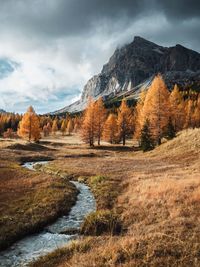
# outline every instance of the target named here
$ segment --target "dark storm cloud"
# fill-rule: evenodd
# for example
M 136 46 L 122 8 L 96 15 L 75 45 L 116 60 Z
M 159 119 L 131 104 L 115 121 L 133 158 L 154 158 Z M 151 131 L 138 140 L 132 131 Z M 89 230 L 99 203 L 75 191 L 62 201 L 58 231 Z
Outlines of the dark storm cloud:
M 160 0 L 82 0 L 13 0 L 1 0 L 1 13 L 4 19 L 15 28 L 20 24 L 21 28 L 25 30 L 52 36 L 81 34 L 89 31 L 96 26 L 96 23 L 101 23 L 104 19 L 108 24 L 111 23 L 113 27 L 115 23 L 136 21 L 139 16 L 151 13 L 164 13 L 168 20 L 173 20 L 180 21 L 193 18 L 199 18 L 200 2 L 199 0 L 168 0 L 164 1 Z
M 171 39 L 175 39 L 184 26 L 182 26 L 182 22 L 192 20 L 193 27 L 190 27 L 190 32 L 185 31 L 185 39 L 189 38 L 191 34 L 195 36 L 194 45 L 196 49 L 196 43 L 200 44 L 200 40 L 199 33 L 195 31 L 199 25 L 200 17 L 199 19 L 200 1 L 198 0 L 114 0 L 1 0 L 0 19 L 0 28 L 5 31 L 7 27 L 12 31 L 34 37 L 35 36 L 46 39 L 80 36 L 86 37 L 94 33 L 98 27 L 104 26 L 104 29 L 107 34 L 111 32 L 120 32 L 134 23 L 142 17 L 152 16 L 160 14 L 166 18 L 171 27 L 162 30 L 167 30 L 166 36 L 171 35 Z M 148 37 L 150 34 L 145 32 L 145 27 L 141 33 Z M 178 24 L 177 32 L 174 32 L 174 24 Z M 159 33 L 155 31 L 155 36 Z M 156 38 L 155 41 L 162 39 Z
M 199 14 L 200 6 L 200 0 L 80 0 L 0 0 L 0 59 L 7 59 L 20 64 L 21 68 L 15 68 L 4 80 L 0 79 L 0 108 L 11 104 L 15 107 L 24 102 L 26 106 L 28 100 L 37 102 L 39 109 L 43 104 L 43 109 L 50 111 L 55 108 L 59 108 L 64 105 L 61 96 L 63 92 L 68 93 L 64 102 L 71 101 L 73 94 L 77 98 L 84 85 L 91 76 L 98 73 L 117 47 L 132 41 L 134 36 L 138 35 L 164 46 L 171 46 L 179 43 L 194 50 L 200 51 L 200 18 Z M 7 97 L 8 93 L 13 97 Z M 56 101 L 57 105 L 52 108 Z

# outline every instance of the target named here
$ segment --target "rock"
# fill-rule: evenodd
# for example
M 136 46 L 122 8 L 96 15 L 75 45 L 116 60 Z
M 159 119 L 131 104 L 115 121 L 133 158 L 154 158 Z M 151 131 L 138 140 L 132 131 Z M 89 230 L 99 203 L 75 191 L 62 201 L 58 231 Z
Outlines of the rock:
M 81 99 L 73 104 L 58 111 L 51 114 L 60 114 L 66 112 L 73 112 L 80 111 L 84 109 L 90 96 L 95 99 L 102 95 L 105 100 L 121 94 L 125 94 L 129 92 L 133 93 L 133 98 L 137 98 L 141 88 L 147 88 L 151 82 L 154 75 L 159 72 L 162 73 L 168 87 L 171 88 L 176 83 L 182 88 L 198 83 L 200 87 L 200 53 L 193 51 L 178 44 L 173 47 L 163 47 L 138 36 L 137 35 L 131 43 L 117 49 L 111 57 L 108 63 L 103 66 L 101 73 L 91 78 L 84 87 L 82 94 Z

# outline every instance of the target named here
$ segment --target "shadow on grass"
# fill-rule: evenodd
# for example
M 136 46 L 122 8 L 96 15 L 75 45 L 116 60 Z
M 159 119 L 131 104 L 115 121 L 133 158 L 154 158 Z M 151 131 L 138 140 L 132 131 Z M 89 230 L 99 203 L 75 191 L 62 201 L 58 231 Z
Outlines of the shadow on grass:
M 141 149 L 138 147 L 122 146 L 118 145 L 111 146 L 108 146 L 102 145 L 104 146 L 95 146 L 94 148 L 98 150 L 114 151 L 123 152 L 129 152 L 138 151 Z

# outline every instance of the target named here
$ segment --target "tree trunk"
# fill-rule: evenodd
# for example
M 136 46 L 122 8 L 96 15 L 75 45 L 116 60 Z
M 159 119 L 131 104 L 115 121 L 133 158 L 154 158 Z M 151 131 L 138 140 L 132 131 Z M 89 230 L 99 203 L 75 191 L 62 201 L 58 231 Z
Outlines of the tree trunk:
M 125 135 L 124 133 L 122 139 L 123 137 L 123 146 L 125 146 Z

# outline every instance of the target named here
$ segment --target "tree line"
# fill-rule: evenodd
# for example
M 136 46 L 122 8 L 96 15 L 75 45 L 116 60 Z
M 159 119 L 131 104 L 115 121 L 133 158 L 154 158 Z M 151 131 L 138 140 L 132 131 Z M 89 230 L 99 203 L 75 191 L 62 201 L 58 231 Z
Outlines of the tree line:
M 108 116 L 104 107 L 102 97 L 95 101 L 91 99 L 83 115 L 81 134 L 83 141 L 94 147 L 95 140 L 100 145 L 100 139 L 113 143 L 121 143 L 125 145 L 127 137 L 131 137 L 131 135 L 140 142 L 139 143 L 144 151 L 149 150 L 160 144 L 163 137 L 170 139 L 175 137 L 176 133 L 182 129 L 200 127 L 200 95 L 192 94 L 185 98 L 185 96 L 179 89 L 177 85 L 175 85 L 171 93 L 169 91 L 161 75 L 159 74 L 154 79 L 149 89 L 141 92 L 140 97 L 134 109 L 128 107 L 127 102 L 124 98 L 121 103 L 121 104 L 116 113 L 109 113 Z
M 152 149 L 157 145 L 161 145 L 162 138 L 172 139 L 181 129 L 200 127 L 200 95 L 191 93 L 187 95 L 179 90 L 176 84 L 170 93 L 160 73 L 154 79 L 148 90 L 142 91 L 135 107 L 129 107 L 127 103 L 126 99 L 122 99 L 121 104 L 115 111 L 107 110 L 104 105 L 102 97 L 97 100 L 89 99 L 88 104 L 82 115 L 73 117 L 68 114 L 66 117 L 62 117 L 38 116 L 34 111 L 33 107 L 29 107 L 27 111 L 23 116 L 16 114 L 4 114 L 0 115 L 0 134 L 3 133 L 4 137 L 16 137 L 16 131 L 18 136 L 29 140 L 38 141 L 43 136 L 56 135 L 59 130 L 63 135 L 71 135 L 73 131 L 79 133 L 83 141 L 93 147 L 95 144 L 100 145 L 102 140 L 109 142 L 113 144 L 121 143 L 125 146 L 127 138 L 132 137 L 137 140 L 144 151 Z

